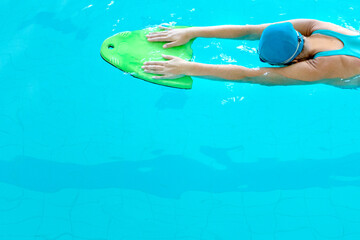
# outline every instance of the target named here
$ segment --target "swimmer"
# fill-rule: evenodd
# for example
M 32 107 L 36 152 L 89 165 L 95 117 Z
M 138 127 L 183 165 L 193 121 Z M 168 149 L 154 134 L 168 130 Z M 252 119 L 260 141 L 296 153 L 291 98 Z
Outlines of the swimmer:
M 360 32 L 347 29 L 331 23 L 310 19 L 296 19 L 287 21 L 255 25 L 230 25 L 203 27 L 193 27 L 181 29 L 173 29 L 162 26 L 158 27 L 164 31 L 149 33 L 146 37 L 149 42 L 166 42 L 162 47 L 167 48 L 179 46 L 196 37 L 213 38 L 220 38 L 244 40 L 260 40 L 258 50 L 260 61 L 277 67 L 249 68 L 237 65 L 218 65 L 189 62 L 175 56 L 163 55 L 168 61 L 157 61 L 145 62 L 142 68 L 145 72 L 159 75 L 152 78 L 157 79 L 175 79 L 185 75 L 209 78 L 219 80 L 257 83 L 267 85 L 286 85 L 320 83 L 331 84 L 337 86 L 348 84 L 350 82 L 343 79 L 353 78 L 360 74 Z

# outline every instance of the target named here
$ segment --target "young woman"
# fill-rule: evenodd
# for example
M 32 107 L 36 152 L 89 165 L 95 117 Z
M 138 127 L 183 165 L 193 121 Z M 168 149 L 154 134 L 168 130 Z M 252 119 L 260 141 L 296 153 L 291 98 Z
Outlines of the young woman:
M 147 40 L 153 42 L 167 42 L 163 48 L 175 47 L 187 43 L 190 39 L 199 37 L 212 38 L 224 38 L 244 40 L 260 40 L 258 51 L 260 60 L 279 67 L 257 68 L 248 68 L 236 65 L 217 65 L 189 62 L 174 56 L 162 55 L 169 61 L 147 62 L 143 64 L 143 71 L 150 73 L 158 74 L 161 76 L 154 76 L 155 79 L 174 79 L 186 75 L 203 77 L 222 80 L 230 80 L 240 82 L 250 82 L 268 85 L 308 84 L 318 82 L 336 85 L 358 85 L 353 81 L 343 81 L 360 74 L 360 33 L 331 23 L 310 19 L 296 19 L 276 23 L 253 25 L 230 25 L 207 27 L 193 27 L 182 29 L 172 29 L 160 26 L 164 31 L 148 33 Z

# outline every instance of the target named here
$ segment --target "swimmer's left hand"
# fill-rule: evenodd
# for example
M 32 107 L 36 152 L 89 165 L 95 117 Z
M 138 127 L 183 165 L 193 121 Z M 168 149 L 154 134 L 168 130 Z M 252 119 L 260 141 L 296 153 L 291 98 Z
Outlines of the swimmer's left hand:
M 178 57 L 166 55 L 162 55 L 162 57 L 170 61 L 159 61 L 145 62 L 142 68 L 146 73 L 158 74 L 162 76 L 154 76 L 153 79 L 175 79 L 183 77 L 185 72 L 186 67 L 189 62 Z

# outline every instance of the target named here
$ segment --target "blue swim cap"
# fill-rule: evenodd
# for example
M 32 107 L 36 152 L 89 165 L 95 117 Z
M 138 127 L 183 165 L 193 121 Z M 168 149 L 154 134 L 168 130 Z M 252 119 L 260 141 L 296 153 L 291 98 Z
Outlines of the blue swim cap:
M 261 62 L 266 62 L 273 65 L 284 65 L 289 63 L 295 59 L 299 55 L 303 48 L 304 44 L 303 36 L 299 32 L 294 29 L 293 25 L 289 22 L 285 22 L 271 25 L 264 29 L 260 39 L 258 51 Z

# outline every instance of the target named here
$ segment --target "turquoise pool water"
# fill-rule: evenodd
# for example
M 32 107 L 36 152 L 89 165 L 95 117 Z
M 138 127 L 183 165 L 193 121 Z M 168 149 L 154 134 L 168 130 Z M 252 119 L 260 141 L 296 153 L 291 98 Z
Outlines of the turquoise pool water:
M 360 30 L 359 14 L 360 5 L 359 1 L 268 1 L 264 0 L 234 1 L 145 1 L 91 0 L 19 1 L 1 0 L 0 8 L 0 240 L 106 240 L 186 239 L 297 240 L 360 240 L 360 95 L 358 90 L 346 90 L 324 85 L 281 87 L 271 87 L 249 84 L 237 84 L 194 78 L 193 89 L 188 91 L 163 87 L 145 82 L 124 74 L 101 59 L 99 52 L 102 41 L 117 32 L 140 29 L 166 22 L 180 25 L 203 26 L 226 24 L 257 24 L 299 18 L 312 18 L 332 22 L 351 29 Z M 218 64 L 237 64 L 249 67 L 268 66 L 259 62 L 256 52 L 257 42 L 210 39 L 197 39 L 193 45 L 195 61 Z

